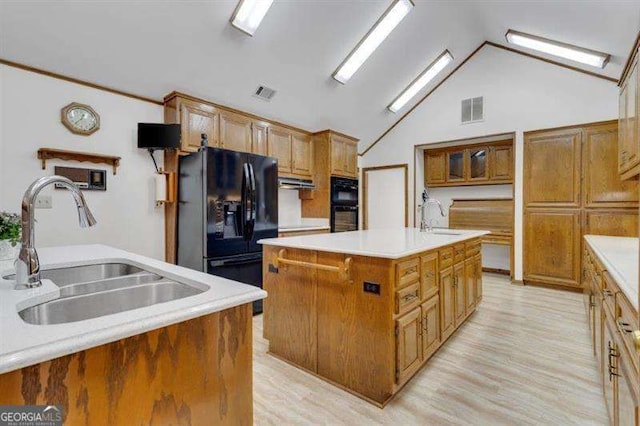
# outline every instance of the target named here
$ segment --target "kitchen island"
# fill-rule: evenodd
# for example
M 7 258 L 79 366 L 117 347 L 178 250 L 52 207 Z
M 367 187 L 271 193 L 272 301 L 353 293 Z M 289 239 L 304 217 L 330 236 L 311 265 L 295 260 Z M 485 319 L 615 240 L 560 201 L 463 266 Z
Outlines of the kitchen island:
M 268 341 L 271 354 L 330 382 L 382 408 L 406 384 L 436 351 L 474 311 L 482 297 L 481 237 L 488 231 L 438 230 L 425 233 L 413 228 L 392 229 L 359 231 L 262 240 L 264 254 L 263 271 L 264 288 L 269 295 L 264 308 L 264 336 Z
M 29 289 L 16 289 L 10 262 L 0 263 L 0 401 L 5 405 L 56 405 L 62 408 L 64 424 L 253 424 L 252 378 L 252 342 L 251 303 L 266 296 L 265 292 L 257 288 L 102 245 L 86 245 L 40 249 L 42 286 Z

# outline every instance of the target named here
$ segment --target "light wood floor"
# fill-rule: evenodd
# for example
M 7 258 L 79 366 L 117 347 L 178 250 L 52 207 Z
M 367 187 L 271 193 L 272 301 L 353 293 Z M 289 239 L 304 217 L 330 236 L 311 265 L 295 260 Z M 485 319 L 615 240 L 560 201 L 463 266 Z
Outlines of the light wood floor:
M 268 342 L 262 338 L 262 316 L 254 317 L 254 422 L 258 425 L 322 424 L 339 425 L 360 425 L 364 424 L 423 425 L 455 424 L 476 425 L 591 425 L 604 425 L 608 424 L 600 382 L 591 348 L 582 295 L 543 288 L 514 286 L 503 276 L 484 274 L 484 298 L 478 309 L 458 331 L 398 395 L 384 409 L 380 409 L 354 396 L 266 354 Z

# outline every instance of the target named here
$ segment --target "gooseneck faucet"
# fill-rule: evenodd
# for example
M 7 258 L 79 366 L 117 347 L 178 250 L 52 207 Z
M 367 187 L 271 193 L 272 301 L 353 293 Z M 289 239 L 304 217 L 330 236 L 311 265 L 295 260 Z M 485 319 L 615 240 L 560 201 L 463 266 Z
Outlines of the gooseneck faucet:
M 427 209 L 430 204 L 436 204 L 439 208 L 442 217 L 446 217 L 446 213 L 440 201 L 434 198 L 430 197 L 428 190 L 425 188 L 422 194 L 422 199 L 423 203 L 419 206 L 421 219 L 420 224 L 420 232 L 433 232 L 433 226 L 431 221 L 427 221 L 426 216 Z
M 55 175 L 41 178 L 33 182 L 27 189 L 22 200 L 22 246 L 16 264 L 16 279 L 17 283 L 16 288 L 32 288 L 41 286 L 40 275 L 40 267 L 37 252 L 35 248 L 34 225 L 34 218 L 35 200 L 42 189 L 49 185 L 57 183 L 70 191 L 77 206 L 80 225 L 82 228 L 92 226 L 97 223 L 91 212 L 87 206 L 83 195 L 77 186 L 73 184 L 71 180 L 65 177 Z

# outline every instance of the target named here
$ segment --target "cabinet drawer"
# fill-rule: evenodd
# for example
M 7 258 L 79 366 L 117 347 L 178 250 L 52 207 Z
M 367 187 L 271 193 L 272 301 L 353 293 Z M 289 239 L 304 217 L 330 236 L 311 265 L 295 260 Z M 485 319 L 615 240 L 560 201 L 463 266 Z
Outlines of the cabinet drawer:
M 420 282 L 414 282 L 414 283 L 400 290 L 396 291 L 395 296 L 395 314 L 402 314 L 414 308 L 420 304 Z
M 448 247 L 439 251 L 439 260 L 440 270 L 442 270 L 452 265 L 453 263 L 453 247 Z
M 611 313 L 617 313 L 615 300 L 618 289 L 613 279 L 608 272 L 604 271 L 601 274 L 601 278 L 600 280 L 602 288 L 601 293 L 602 291 L 603 304 L 607 305 Z
M 633 307 L 621 292 L 617 292 L 615 296 L 616 308 L 616 324 L 625 348 L 627 357 L 631 360 L 631 364 L 636 375 L 639 370 L 638 359 L 636 355 L 635 343 L 633 337 L 633 331 L 638 329 L 638 320 Z
M 414 282 L 419 281 L 420 277 L 419 270 L 419 258 L 413 259 L 401 262 L 396 265 L 396 288 L 399 289 L 404 287 Z
M 465 245 L 463 244 L 458 244 L 453 247 L 454 256 L 453 257 L 453 262 L 456 264 L 460 262 L 464 261 L 465 255 Z
M 479 240 L 475 240 L 473 241 L 465 244 L 466 258 L 472 257 L 481 252 L 481 241 Z
M 438 253 L 434 252 L 420 257 L 421 265 L 420 271 L 422 292 L 421 296 L 423 300 L 429 299 L 438 292 L 438 269 L 437 265 L 438 259 Z

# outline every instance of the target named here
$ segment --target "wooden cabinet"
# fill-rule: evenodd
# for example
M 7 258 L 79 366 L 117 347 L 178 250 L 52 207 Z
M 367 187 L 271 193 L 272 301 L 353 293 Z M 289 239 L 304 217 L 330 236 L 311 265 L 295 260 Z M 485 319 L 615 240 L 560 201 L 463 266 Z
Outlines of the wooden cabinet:
M 436 351 L 440 344 L 439 304 L 439 297 L 436 295 L 421 305 L 422 325 L 422 357 L 423 361 L 426 360 Z
M 220 132 L 219 145 L 221 148 L 243 152 L 252 152 L 252 123 L 250 119 L 242 115 L 225 111 L 221 111 L 219 115 Z
M 477 269 L 477 262 L 475 258 L 465 259 L 464 266 L 464 278 L 465 296 L 466 304 L 465 309 L 470 312 L 475 306 L 477 298 L 476 291 Z
M 583 160 L 584 168 L 584 195 L 583 206 L 590 208 L 619 207 L 638 207 L 638 185 L 636 181 L 625 181 L 621 180 L 616 168 L 612 167 L 616 162 L 618 150 L 618 131 L 617 126 L 615 122 L 589 127 L 584 130 Z
M 438 293 L 438 252 L 433 252 L 428 254 L 421 256 L 420 260 L 421 264 L 420 268 L 421 280 L 421 294 L 423 299 L 428 299 Z
M 638 125 L 639 102 L 640 92 L 638 89 L 638 59 L 637 55 L 631 66 L 622 83 L 619 98 L 619 150 L 618 171 L 623 179 L 627 179 L 637 176 L 640 172 L 640 155 L 638 145 L 640 141 L 640 129 Z
M 313 171 L 313 150 L 312 139 L 309 135 L 293 132 L 291 136 L 291 147 L 292 151 L 291 155 L 292 159 L 291 168 L 291 172 L 296 175 L 308 176 L 310 179 Z
M 181 150 L 187 152 L 195 152 L 201 147 L 202 134 L 206 134 L 208 139 L 209 146 L 214 147 L 218 146 L 218 122 L 219 118 L 214 109 L 188 100 L 183 100 L 180 105 L 181 140 Z
M 330 136 L 330 174 L 333 175 L 354 178 L 358 178 L 357 161 L 357 141 L 332 133 Z
M 513 146 L 511 143 L 501 145 L 491 146 L 489 152 L 489 177 L 492 182 L 501 182 L 503 181 L 508 183 L 513 182 L 513 171 L 514 167 L 513 158 Z
M 605 401 L 611 425 L 616 425 L 617 416 L 616 391 L 616 381 L 617 360 L 618 350 L 615 338 L 615 333 L 611 326 L 606 308 L 602 311 L 603 331 L 603 350 L 601 376 L 603 384 L 603 389 Z
M 524 223 L 524 279 L 530 281 L 576 287 L 580 286 L 580 248 L 581 244 L 580 221 L 580 210 L 550 209 L 530 209 L 525 212 Z
M 442 151 L 431 152 L 427 150 L 425 153 L 425 166 L 424 170 L 425 174 L 425 185 L 431 187 L 446 183 L 446 153 Z
M 292 174 L 292 136 L 290 131 L 286 129 L 274 126 L 273 126 L 268 129 L 267 136 L 267 150 L 268 156 L 276 158 L 278 162 L 278 166 L 279 174 Z
M 440 307 L 441 329 L 441 335 L 442 341 L 445 341 L 453 332 L 455 328 L 454 281 L 454 276 L 453 267 L 449 267 L 440 271 Z
M 479 253 L 474 256 L 475 270 L 476 273 L 475 278 L 475 289 L 476 305 L 480 303 L 483 297 L 482 262 L 481 254 Z
M 572 128 L 555 131 L 541 132 L 525 136 L 523 185 L 524 189 L 524 207 L 580 207 L 581 157 L 581 128 Z
M 454 306 L 454 314 L 456 327 L 463 322 L 466 315 L 466 293 L 465 289 L 466 287 L 465 280 L 464 261 L 455 264 L 453 268 L 454 282 L 454 297 L 455 301 Z
M 252 128 L 252 143 L 251 152 L 258 155 L 267 156 L 268 154 L 267 139 L 267 135 L 268 125 L 258 122 L 253 122 L 251 126 Z
M 427 149 L 424 153 L 424 177 L 425 185 L 429 187 L 505 184 L 513 183 L 513 140 L 503 140 L 484 144 L 463 145 L 447 148 Z
M 618 236 L 635 237 L 638 235 L 638 213 L 637 209 L 622 209 L 594 210 L 589 209 L 583 212 L 584 217 L 582 234 Z
M 415 372 L 420 365 L 422 358 L 422 315 L 421 308 L 418 307 L 413 310 L 396 321 L 397 340 L 397 378 L 398 382 L 403 382 Z
M 633 382 L 638 379 L 632 371 L 627 362 L 628 358 L 624 356 L 618 357 L 617 382 L 617 417 L 618 425 L 622 426 L 639 424 L 638 401 L 638 397 L 636 389 L 637 384 Z

